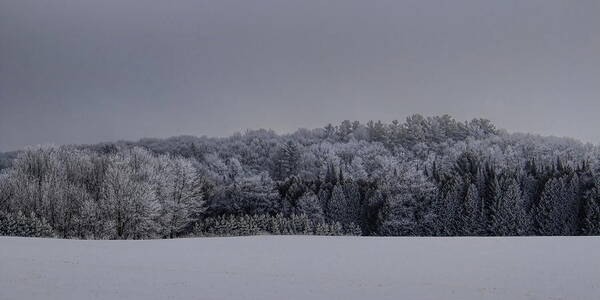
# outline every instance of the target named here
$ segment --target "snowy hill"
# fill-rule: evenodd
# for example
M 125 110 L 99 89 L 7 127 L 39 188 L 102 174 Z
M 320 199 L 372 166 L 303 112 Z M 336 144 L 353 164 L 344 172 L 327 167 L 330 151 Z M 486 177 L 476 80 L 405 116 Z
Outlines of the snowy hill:
M 378 238 L 279 236 L 258 236 L 237 238 L 211 238 L 141 241 L 88 241 L 22 238 L 0 238 L 0 299 L 259 299 L 523 299 L 592 299 L 600 294 L 600 238 Z

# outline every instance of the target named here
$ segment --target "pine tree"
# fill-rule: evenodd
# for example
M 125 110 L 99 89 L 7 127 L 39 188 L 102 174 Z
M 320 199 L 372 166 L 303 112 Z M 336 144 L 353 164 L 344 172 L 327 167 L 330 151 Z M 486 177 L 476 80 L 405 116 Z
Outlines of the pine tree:
M 484 227 L 482 223 L 483 219 L 483 216 L 480 205 L 480 197 L 479 192 L 475 184 L 470 184 L 467 189 L 463 204 L 462 217 L 461 227 L 463 235 L 472 236 L 478 235 L 484 232 L 483 231 Z
M 387 141 L 387 137 L 385 125 L 380 121 L 375 122 L 371 121 L 370 120 L 367 124 L 367 130 L 369 138 L 369 141 L 379 142 L 385 144 Z
M 342 222 L 348 218 L 347 215 L 348 202 L 346 198 L 346 194 L 344 192 L 343 186 L 340 184 L 336 184 L 333 189 L 329 203 L 327 220 L 335 222 L 336 221 L 342 221 Z
M 271 234 L 278 235 L 283 234 L 283 232 L 284 228 L 281 227 L 281 223 L 282 215 L 279 214 L 274 217 L 271 218 L 270 226 L 269 231 Z
M 340 236 L 344 234 L 343 229 L 343 227 L 340 222 L 334 222 L 330 227 L 330 235 L 336 236 Z
M 500 186 L 497 175 L 495 170 L 492 165 L 487 164 L 484 170 L 484 188 L 482 196 L 483 204 L 483 209 L 485 221 L 486 231 L 487 235 L 491 235 L 492 236 L 496 234 L 493 228 L 494 218 L 495 220 L 500 200 Z
M 299 217 L 301 217 L 302 226 L 302 230 L 301 233 L 305 235 L 311 235 L 314 233 L 313 222 L 306 214 L 303 214 Z
M 597 186 L 592 189 L 592 190 L 588 197 L 585 198 L 584 212 L 584 220 L 582 233 L 585 235 L 600 235 L 600 188 Z
M 283 180 L 289 177 L 289 176 L 296 175 L 298 171 L 300 158 L 300 152 L 299 147 L 297 143 L 293 141 L 289 141 L 283 144 L 279 150 L 275 158 L 275 164 L 276 170 L 275 175 L 275 179 L 279 180 Z
M 263 232 L 267 232 L 270 224 L 270 216 L 263 214 L 259 214 L 261 215 L 255 216 L 255 220 L 258 230 L 259 231 Z
M 462 182 L 455 180 L 454 181 L 447 183 L 447 185 L 438 197 L 436 207 L 437 222 L 435 226 L 437 234 L 443 236 L 450 236 L 459 235 L 462 230 L 462 225 L 464 224 L 463 217 L 464 218 L 462 204 L 463 197 Z
M 562 172 L 568 173 L 562 178 L 563 188 L 559 210 L 562 224 L 561 225 L 562 229 L 560 234 L 569 236 L 577 234 L 577 224 L 579 213 L 579 193 L 580 183 L 577 174 L 570 175 L 571 173 L 570 169 L 564 166 L 562 167 L 566 170 Z
M 380 231 L 383 235 L 392 236 L 405 236 L 418 235 L 417 228 L 417 221 L 416 217 L 417 211 L 417 198 L 416 200 L 412 194 L 399 194 L 397 195 L 389 196 L 381 211 L 382 215 L 381 214 L 382 221 Z
M 20 211 L 16 214 L 15 220 L 17 225 L 17 229 L 16 236 L 25 237 L 33 236 L 32 235 L 32 230 L 30 222 L 26 216 Z
M 318 198 L 311 190 L 302 196 L 298 201 L 297 208 L 299 213 L 306 215 L 308 219 L 317 222 L 322 222 L 324 219 L 324 213 Z
M 584 161 L 581 167 L 579 179 L 579 187 L 577 197 L 577 212 L 578 212 L 576 224 L 577 229 L 576 232 L 578 234 L 586 235 L 587 220 L 587 208 L 588 202 L 593 195 L 593 191 L 595 186 L 594 175 L 586 162 Z
M 326 168 L 325 173 L 324 182 L 329 184 L 333 186 L 337 183 L 339 178 L 338 175 L 335 165 L 333 162 L 329 161 Z
M 318 223 L 315 229 L 315 235 L 324 236 L 329 234 L 328 226 L 326 224 L 322 223 Z
M 344 142 L 348 142 L 353 131 L 352 124 L 349 120 L 344 120 L 338 127 L 337 134 L 340 141 Z
M 529 222 L 528 217 L 525 211 L 524 203 L 519 185 L 515 180 L 510 180 L 506 189 L 502 194 L 497 213 L 496 213 L 492 223 L 492 230 L 496 235 L 505 236 L 517 236 L 526 234 Z
M 560 204 L 563 186 L 561 181 L 558 179 L 552 179 L 546 183 L 546 185 L 544 189 L 538 205 L 534 213 L 534 229 L 537 234 L 543 236 L 560 235 L 562 228 L 562 222 L 560 216 Z
M 14 236 L 16 233 L 16 223 L 14 219 L 12 214 L 8 213 L 4 213 L 0 211 L 0 235 L 9 236 Z
M 238 229 L 239 235 L 244 236 L 251 235 L 251 225 L 246 215 L 239 217 L 236 220 L 239 225 L 238 224 Z
M 349 223 L 351 224 L 347 225 L 345 231 L 346 235 L 356 236 L 360 236 L 363 234 L 362 231 L 359 226 L 354 223 Z

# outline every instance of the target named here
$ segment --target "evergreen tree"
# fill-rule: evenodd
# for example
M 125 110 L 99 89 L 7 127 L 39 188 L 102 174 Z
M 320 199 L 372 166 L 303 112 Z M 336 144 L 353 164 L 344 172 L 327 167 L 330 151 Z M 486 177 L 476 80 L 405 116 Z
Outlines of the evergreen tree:
M 495 235 L 494 228 L 493 228 L 500 200 L 500 186 L 498 178 L 496 171 L 493 166 L 489 164 L 485 166 L 484 173 L 484 187 L 482 196 L 483 204 L 483 211 L 485 220 L 486 234 L 489 235 Z
M 463 204 L 461 230 L 462 228 L 462 235 L 473 236 L 482 234 L 484 229 L 483 218 L 483 214 L 480 206 L 481 200 L 477 186 L 473 184 L 470 184 L 467 189 Z
M 275 179 L 279 180 L 283 180 L 289 177 L 289 176 L 296 175 L 298 172 L 300 157 L 300 152 L 299 147 L 297 143 L 293 141 L 288 141 L 282 145 L 275 157 L 275 167 L 276 167 L 274 175 Z
M 505 190 L 502 194 L 500 202 L 492 223 L 492 230 L 496 235 L 503 236 L 510 236 L 525 235 L 527 231 L 529 220 L 525 210 L 524 203 L 518 183 L 514 180 L 510 180 Z
M 551 179 L 546 185 L 544 189 L 538 205 L 535 211 L 533 220 L 535 233 L 542 236 L 546 236 L 557 235 L 561 233 L 562 229 L 561 212 L 559 211 L 560 207 L 561 197 L 563 190 L 562 182 L 558 179 Z
M 311 235 L 314 233 L 313 222 L 306 214 L 301 214 L 300 217 L 301 226 L 301 230 L 298 232 L 304 235 Z
M 367 124 L 367 130 L 369 138 L 369 141 L 379 142 L 385 144 L 387 141 L 387 137 L 385 125 L 380 121 L 375 122 L 371 121 L 370 120 Z
M 345 231 L 346 235 L 356 236 L 360 236 L 363 235 L 362 231 L 358 225 L 354 223 L 349 223 L 351 224 L 347 225 Z
M 333 189 L 329 203 L 327 219 L 329 221 L 336 222 L 347 220 L 347 216 L 346 212 L 348 203 L 342 184 L 336 184 Z
M 17 224 L 12 214 L 8 213 L 4 213 L 0 212 L 0 235 L 10 236 L 14 236 L 17 235 L 18 229 Z
M 580 205 L 579 203 L 580 191 L 580 185 L 579 176 L 568 168 L 564 166 L 566 175 L 562 178 L 563 186 L 563 191 L 560 204 L 561 206 L 559 209 L 561 213 L 562 229 L 560 234 L 569 236 L 578 234 L 578 221 Z
M 344 234 L 343 229 L 343 227 L 340 222 L 335 222 L 330 225 L 330 235 L 335 236 L 340 236 Z
M 436 209 L 437 221 L 435 225 L 437 234 L 443 236 L 450 236 L 459 235 L 462 230 L 461 226 L 464 224 L 462 203 L 463 197 L 462 182 L 458 180 L 452 180 L 446 184 L 437 199 Z
M 338 128 L 337 133 L 339 140 L 343 142 L 348 142 L 350 139 L 353 129 L 352 123 L 348 120 L 343 120 L 345 121 L 342 121 Z
M 584 161 L 579 171 L 580 174 L 579 179 L 579 185 L 576 202 L 577 208 L 576 234 L 581 234 L 585 235 L 587 231 L 586 229 L 587 227 L 587 207 L 591 197 L 593 197 L 594 193 L 595 184 L 594 175 L 588 164 Z
M 306 215 L 308 219 L 318 223 L 324 221 L 324 215 L 323 210 L 319 201 L 316 195 L 311 191 L 309 191 L 301 197 L 298 201 L 298 212 L 304 215 Z
M 324 236 L 329 235 L 329 232 L 328 227 L 326 224 L 322 223 L 318 223 L 315 229 L 315 235 Z
M 584 220 L 582 233 L 585 235 L 600 235 L 600 188 L 597 186 L 593 188 L 588 197 L 585 198 L 584 212 Z
M 380 233 L 387 236 L 404 236 L 417 235 L 417 222 L 416 217 L 417 201 L 411 194 L 401 194 L 388 197 L 381 212 L 382 225 L 381 223 Z

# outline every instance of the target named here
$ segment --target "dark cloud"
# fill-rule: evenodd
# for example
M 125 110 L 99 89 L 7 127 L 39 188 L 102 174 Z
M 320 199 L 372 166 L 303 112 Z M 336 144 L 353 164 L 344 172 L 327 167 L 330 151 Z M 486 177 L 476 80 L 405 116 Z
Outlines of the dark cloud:
M 109 140 L 185 134 L 204 135 L 226 135 L 241 129 L 264 127 L 286 132 L 301 127 L 315 127 L 345 119 L 401 119 L 411 113 L 436 114 L 449 113 L 460 119 L 487 117 L 509 130 L 573 136 L 588 141 L 599 142 L 600 80 L 600 2 L 596 1 L 412 1 L 284 1 L 280 0 L 159 1 L 4 0 L 0 4 L 0 150 L 12 150 L 29 144 L 50 143 L 88 143 Z

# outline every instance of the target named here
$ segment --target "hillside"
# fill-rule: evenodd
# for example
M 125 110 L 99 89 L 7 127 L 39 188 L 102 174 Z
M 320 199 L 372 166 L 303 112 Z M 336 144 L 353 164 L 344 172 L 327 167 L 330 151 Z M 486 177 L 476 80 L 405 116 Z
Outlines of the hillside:
M 37 237 L 46 236 L 86 239 L 148 239 L 214 235 L 291 234 L 397 236 L 507 236 L 600 235 L 600 148 L 569 139 L 507 133 L 483 118 L 460 122 L 448 116 L 426 117 L 414 115 L 401 122 L 342 122 L 338 125 L 281 135 L 266 130 L 250 131 L 224 138 L 185 137 L 112 143 L 88 146 L 49 146 L 33 147 L 12 155 L 6 168 L 0 171 L 0 235 Z

